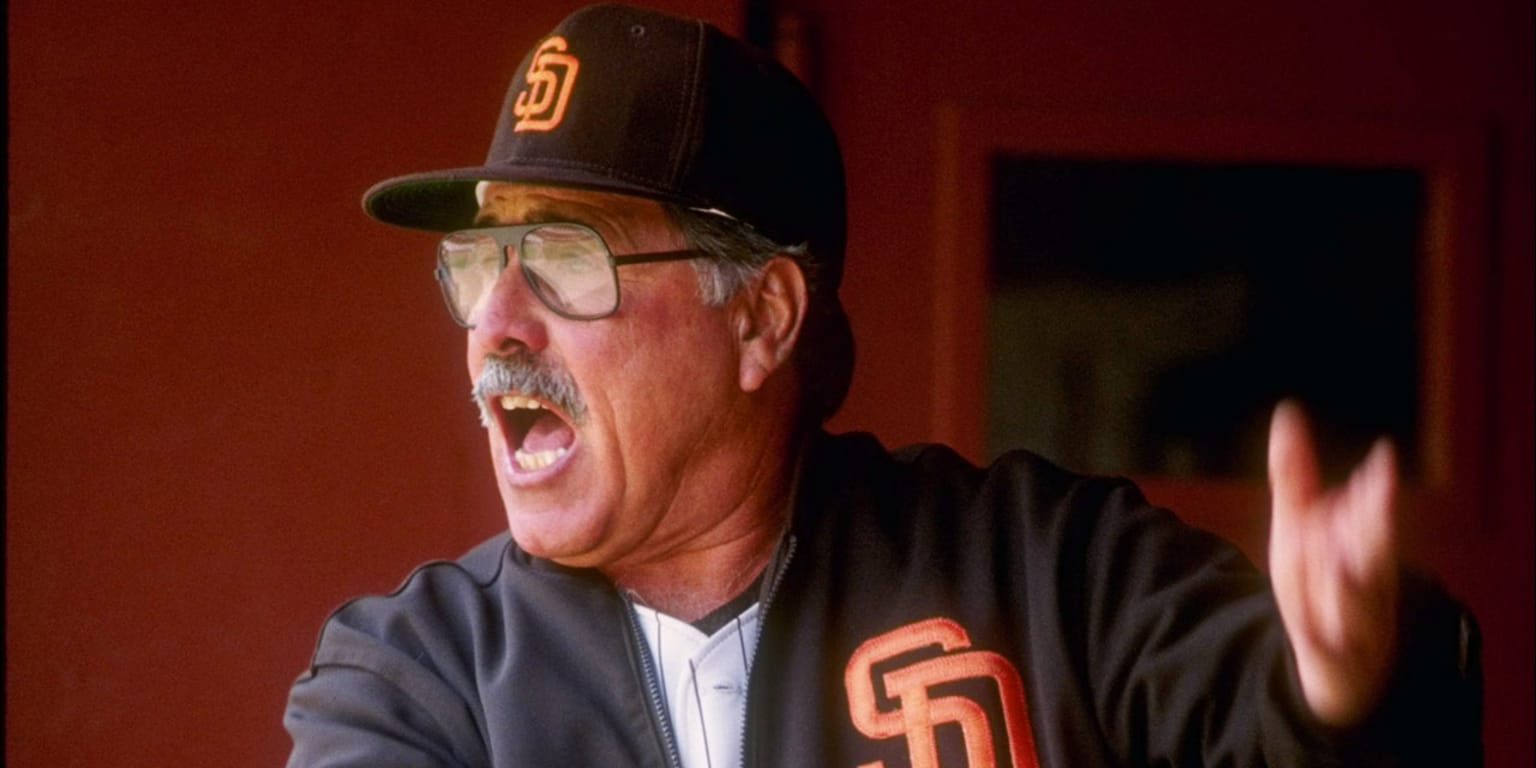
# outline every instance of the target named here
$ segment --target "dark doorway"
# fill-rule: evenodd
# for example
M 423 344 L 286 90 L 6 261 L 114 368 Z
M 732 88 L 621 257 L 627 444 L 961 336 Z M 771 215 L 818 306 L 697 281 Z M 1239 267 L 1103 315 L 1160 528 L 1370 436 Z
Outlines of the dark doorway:
M 1306 403 L 1320 434 L 1324 472 L 1336 478 L 1362 455 L 1377 434 L 1395 439 L 1405 473 L 1415 475 L 1418 460 L 1420 356 L 1417 303 L 1425 180 L 1414 169 L 1265 164 L 1212 164 L 1001 155 L 993 160 L 988 450 L 993 455 L 1012 447 L 1031 448 L 1074 469 L 1093 472 L 1263 479 L 1268 415 L 1278 398 L 1295 397 Z

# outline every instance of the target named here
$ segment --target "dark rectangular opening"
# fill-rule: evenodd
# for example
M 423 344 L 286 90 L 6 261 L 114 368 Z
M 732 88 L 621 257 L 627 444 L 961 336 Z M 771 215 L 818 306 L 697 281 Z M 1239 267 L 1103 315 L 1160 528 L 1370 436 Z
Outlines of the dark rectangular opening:
M 988 452 L 1028 447 L 1079 471 L 1263 479 L 1269 412 L 1282 396 L 1300 399 L 1314 419 L 1325 474 L 1337 479 L 1382 434 L 1395 440 L 1407 476 L 1417 472 L 1421 350 L 1416 317 L 1426 182 L 1416 169 L 1268 163 L 1241 164 L 1002 155 L 993 158 L 989 320 Z

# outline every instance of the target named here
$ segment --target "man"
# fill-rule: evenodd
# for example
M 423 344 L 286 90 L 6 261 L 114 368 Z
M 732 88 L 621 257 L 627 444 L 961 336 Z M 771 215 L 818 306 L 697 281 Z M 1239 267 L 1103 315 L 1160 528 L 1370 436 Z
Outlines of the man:
M 437 270 L 451 316 L 467 329 L 467 363 L 510 529 L 457 561 L 419 568 L 395 594 L 352 601 L 328 620 L 310 668 L 294 685 L 285 721 L 296 742 L 290 765 L 973 766 L 1454 762 L 1479 759 L 1476 651 L 1471 623 L 1443 596 L 1399 574 L 1390 519 L 1396 481 L 1390 448 L 1379 446 L 1341 490 L 1321 489 L 1305 424 L 1294 406 L 1277 408 L 1271 438 L 1273 587 L 1231 548 L 1151 507 L 1126 482 L 1074 476 L 1024 453 L 979 470 L 941 446 L 918 446 L 892 455 L 867 436 L 827 436 L 819 427 L 840 405 L 851 371 L 851 337 L 838 298 L 844 238 L 843 175 L 835 138 L 815 102 L 785 71 L 708 25 L 632 8 L 601 5 L 572 14 L 530 52 L 514 75 L 485 166 L 392 178 L 367 192 L 366 210 L 387 223 L 444 231 Z

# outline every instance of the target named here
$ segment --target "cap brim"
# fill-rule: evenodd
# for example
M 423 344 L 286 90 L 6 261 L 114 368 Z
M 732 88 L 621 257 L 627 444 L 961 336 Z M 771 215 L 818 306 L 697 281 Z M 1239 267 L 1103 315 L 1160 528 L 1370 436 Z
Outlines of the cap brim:
M 683 199 L 646 185 L 633 183 L 585 170 L 534 166 L 503 166 L 470 167 L 412 174 L 391 178 L 375 184 L 363 194 L 363 208 L 368 215 L 382 222 L 409 228 L 446 232 L 473 226 L 479 207 L 475 194 L 475 186 L 481 181 L 524 183 L 571 187 L 639 196 L 691 206 L 700 205 L 703 201 Z

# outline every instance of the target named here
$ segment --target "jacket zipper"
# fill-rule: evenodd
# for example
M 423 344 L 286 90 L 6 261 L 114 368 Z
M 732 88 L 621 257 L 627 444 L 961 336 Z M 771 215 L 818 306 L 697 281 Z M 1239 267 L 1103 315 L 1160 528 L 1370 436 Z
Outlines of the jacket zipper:
M 761 646 L 762 638 L 766 631 L 768 611 L 783 579 L 794 553 L 796 540 L 793 534 L 787 534 L 784 544 L 783 558 L 776 558 L 775 569 L 767 592 L 762 601 L 758 615 L 759 629 L 758 640 L 751 656 L 753 660 L 748 678 L 747 702 L 743 710 L 741 729 L 742 737 L 738 765 L 742 768 L 749 768 L 748 758 L 751 735 L 750 730 L 753 686 L 752 681 L 758 666 L 758 650 Z
M 654 723 L 658 730 L 664 751 L 663 757 L 671 768 L 682 768 L 681 759 L 672 730 L 669 716 L 665 709 L 657 674 L 631 599 L 626 595 L 621 595 L 626 609 L 631 649 L 639 659 L 641 676 L 646 688 L 650 705 L 649 709 Z

